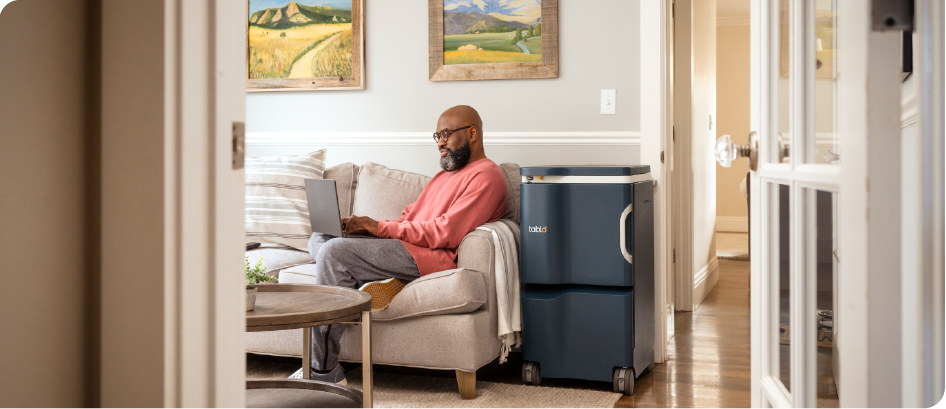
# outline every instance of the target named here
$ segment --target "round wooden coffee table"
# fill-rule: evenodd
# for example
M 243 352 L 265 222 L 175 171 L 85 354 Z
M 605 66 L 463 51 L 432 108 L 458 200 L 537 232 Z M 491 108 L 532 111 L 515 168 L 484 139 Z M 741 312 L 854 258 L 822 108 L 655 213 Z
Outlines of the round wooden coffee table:
M 298 329 L 303 329 L 303 379 L 248 380 L 246 394 L 247 408 L 252 403 L 276 404 L 282 407 L 312 407 L 306 402 L 318 402 L 325 393 L 339 395 L 367 408 L 372 407 L 372 383 L 370 316 L 371 296 L 367 293 L 352 289 L 328 286 L 297 284 L 259 284 L 255 310 L 247 312 L 247 332 L 253 332 Z M 363 391 L 325 382 L 311 380 L 309 368 L 311 364 L 311 327 L 336 323 L 360 323 L 362 327 L 363 371 Z M 291 388 L 293 393 L 282 393 Z

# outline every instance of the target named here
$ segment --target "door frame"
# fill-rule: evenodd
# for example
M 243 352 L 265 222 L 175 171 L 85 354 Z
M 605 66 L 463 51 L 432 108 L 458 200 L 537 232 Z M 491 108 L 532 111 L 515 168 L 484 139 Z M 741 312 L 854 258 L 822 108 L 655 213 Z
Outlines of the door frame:
M 640 82 L 641 164 L 650 165 L 655 185 L 654 193 L 655 271 L 655 362 L 665 362 L 667 358 L 667 344 L 673 335 L 674 312 L 672 242 L 674 224 L 669 216 L 673 214 L 672 197 L 673 184 L 671 174 L 673 161 L 671 133 L 673 121 L 672 55 L 673 49 L 672 35 L 673 23 L 672 8 L 673 0 L 641 1 L 639 10 L 640 26 Z
M 245 3 L 219 0 L 168 0 L 156 2 L 128 2 L 124 0 L 102 0 L 102 104 L 101 173 L 102 177 L 101 308 L 101 407 L 242 407 L 245 403 L 245 328 L 243 264 L 244 242 L 243 221 L 244 179 L 242 169 L 232 169 L 232 123 L 244 121 Z

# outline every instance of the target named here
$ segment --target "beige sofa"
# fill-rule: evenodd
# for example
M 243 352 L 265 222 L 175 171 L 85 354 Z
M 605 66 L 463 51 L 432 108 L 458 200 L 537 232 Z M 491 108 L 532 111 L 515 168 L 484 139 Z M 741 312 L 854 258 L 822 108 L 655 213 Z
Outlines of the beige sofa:
M 498 357 L 500 350 L 500 341 L 497 335 L 497 307 L 494 272 L 494 242 L 489 232 L 473 231 L 462 240 L 458 250 L 457 269 L 430 274 L 412 282 L 383 310 L 372 312 L 373 363 L 456 371 L 461 397 L 475 398 L 475 371 Z M 388 168 L 370 162 L 360 167 L 349 163 L 326 169 L 324 178 L 336 180 L 342 217 L 353 214 L 367 216 L 377 219 L 392 219 L 398 217 L 403 208 L 416 200 L 429 178 L 425 176 Z M 315 283 L 315 264 L 308 252 L 280 249 L 259 249 L 246 252 L 253 263 L 259 258 L 284 283 Z M 247 333 L 246 348 L 248 353 L 300 357 L 303 349 L 301 330 Z M 519 225 L 519 165 L 501 164 L 507 183 L 507 209 L 505 218 Z M 340 360 L 344 362 L 361 362 L 361 331 L 350 329 L 343 335 Z

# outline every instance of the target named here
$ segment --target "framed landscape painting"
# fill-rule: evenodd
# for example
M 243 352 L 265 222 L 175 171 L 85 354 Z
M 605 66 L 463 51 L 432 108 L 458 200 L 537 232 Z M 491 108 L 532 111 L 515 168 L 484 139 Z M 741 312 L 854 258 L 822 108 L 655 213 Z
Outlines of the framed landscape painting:
M 364 0 L 249 0 L 247 18 L 247 91 L 333 90 L 364 90 Z
M 429 80 L 436 81 L 476 80 L 530 78 L 558 78 L 558 0 L 429 0 Z

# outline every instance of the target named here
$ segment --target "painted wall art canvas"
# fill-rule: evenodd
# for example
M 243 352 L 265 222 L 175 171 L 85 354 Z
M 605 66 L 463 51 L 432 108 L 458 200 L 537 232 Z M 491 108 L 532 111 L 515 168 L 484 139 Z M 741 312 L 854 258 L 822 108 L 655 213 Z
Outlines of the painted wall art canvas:
M 528 78 L 554 78 L 558 76 L 557 0 L 429 0 L 430 80 L 435 81 Z
M 350 89 L 364 89 L 363 44 L 364 0 L 249 0 L 247 26 L 247 90 L 252 91 Z

